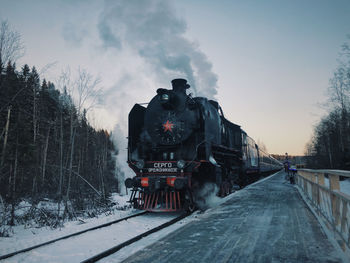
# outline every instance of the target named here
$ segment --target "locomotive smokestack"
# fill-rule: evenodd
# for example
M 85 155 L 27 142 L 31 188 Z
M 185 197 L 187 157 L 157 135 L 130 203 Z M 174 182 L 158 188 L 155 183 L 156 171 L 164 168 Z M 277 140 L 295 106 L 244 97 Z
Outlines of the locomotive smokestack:
M 186 89 L 190 88 L 190 86 L 191 85 L 187 84 L 187 80 L 185 79 L 175 79 L 171 81 L 173 90 L 175 92 L 181 92 L 186 93 Z

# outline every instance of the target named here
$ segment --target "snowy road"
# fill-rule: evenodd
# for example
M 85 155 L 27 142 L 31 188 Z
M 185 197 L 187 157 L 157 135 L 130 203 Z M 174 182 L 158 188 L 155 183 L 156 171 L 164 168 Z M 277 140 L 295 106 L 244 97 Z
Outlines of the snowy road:
M 284 173 L 280 172 L 269 179 L 246 188 L 233 195 L 226 203 L 202 215 L 200 220 L 191 222 L 148 247 L 147 247 L 122 262 L 253 262 L 342 262 L 339 252 L 326 237 L 316 219 L 301 199 L 295 188 L 284 181 Z M 113 256 L 111 256 L 109 261 L 113 263 Z

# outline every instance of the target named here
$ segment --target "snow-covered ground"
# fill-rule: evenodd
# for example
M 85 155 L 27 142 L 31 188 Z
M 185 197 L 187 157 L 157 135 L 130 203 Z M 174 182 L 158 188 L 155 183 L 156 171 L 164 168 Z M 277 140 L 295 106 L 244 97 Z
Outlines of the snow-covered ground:
M 239 191 L 229 196 L 227 205 L 213 208 L 195 216 L 197 218 L 191 218 L 191 224 L 173 233 L 167 238 L 159 240 L 178 228 L 177 224 L 143 239 L 98 262 L 101 262 L 143 262 L 249 262 L 349 262 L 344 260 L 331 260 L 327 261 L 328 257 L 339 259 L 338 254 L 343 254 L 339 248 L 334 252 L 332 246 L 325 245 L 327 249 L 319 245 L 324 241 L 317 242 L 319 237 L 324 237 L 321 230 L 309 225 L 316 220 L 307 220 L 309 212 L 302 203 L 297 195 L 293 195 L 292 185 L 277 178 L 272 178 L 273 186 L 263 185 L 266 194 L 257 194 L 262 192 L 258 185 L 261 181 L 254 185 L 248 186 L 246 190 Z M 297 200 L 297 204 L 291 206 L 292 200 Z M 277 203 L 276 198 L 283 201 Z M 250 203 L 249 198 L 255 200 Z M 284 189 L 282 194 L 279 188 Z M 275 201 L 263 203 L 268 200 Z M 299 209 L 304 211 L 299 214 Z
M 114 225 L 95 231 L 91 234 L 87 233 L 67 240 L 63 240 L 35 250 L 23 253 L 0 262 L 79 262 L 109 248 L 117 245 L 131 238 L 174 218 L 176 215 L 169 213 L 157 213 L 146 217 L 142 217 L 128 220 L 120 224 Z M 123 211 L 116 211 L 111 215 L 104 215 L 94 218 L 68 222 L 61 229 L 37 228 L 27 227 L 23 225 L 13 227 L 13 234 L 9 237 L 4 237 L 0 238 L 0 255 L 6 254 L 23 249 L 64 236 L 115 220 L 139 212 L 139 210 L 130 209 Z M 201 213 L 197 212 L 190 216 L 163 230 L 143 239 L 136 244 L 121 250 L 116 258 L 120 260 L 150 244 L 191 221 L 196 220 L 201 217 Z M 212 208 L 206 211 L 207 212 L 231 198 L 235 193 L 225 198 L 219 198 L 213 195 L 208 201 Z M 122 197 L 118 196 L 114 196 L 115 201 L 122 206 L 128 200 L 127 196 Z
M 119 219 L 138 212 L 140 212 L 132 209 L 126 210 L 115 210 L 111 215 L 103 214 L 93 218 L 66 222 L 62 228 L 52 229 L 48 227 L 41 227 L 39 228 L 28 225 L 20 225 L 12 227 L 10 237 L 0 237 L 0 255 L 6 254 L 23 249 L 48 241 L 93 227 Z M 127 206 L 128 196 L 113 195 L 113 200 L 119 207 L 123 207 Z M 19 205 L 20 209 L 16 211 L 17 216 L 23 214 L 30 205 L 23 202 Z
M 148 230 L 158 226 L 176 217 L 176 215 L 168 213 L 158 213 L 156 214 L 148 214 L 132 218 L 113 225 L 82 234 L 81 235 L 62 240 L 27 252 L 21 253 L 5 260 L 4 262 L 27 262 L 31 263 L 38 262 L 80 262 L 130 239 Z M 26 239 L 25 240 L 21 240 L 22 244 L 33 245 L 30 240 Z M 18 248 L 18 244 L 12 244 L 15 246 Z M 12 250 L 9 246 L 7 250 Z
M 99 262 L 104 263 L 117 263 L 123 261 L 131 255 L 139 251 L 161 239 L 178 229 L 191 222 L 200 220 L 207 217 L 216 212 L 216 208 L 220 205 L 224 203 L 232 198 L 242 193 L 237 191 L 224 198 L 220 198 L 213 195 L 207 200 L 209 203 L 211 209 L 207 209 L 204 213 L 196 212 L 190 216 L 174 224 L 169 227 L 162 230 L 144 238 L 122 249 L 116 253 L 99 261 Z M 252 187 L 256 184 L 260 183 L 268 179 L 274 175 L 265 178 L 248 186 L 247 188 Z M 191 262 L 190 258 L 188 262 Z
M 41 248 L 1 261 L 2 262 L 79 262 L 109 248 L 117 245 L 129 239 L 161 224 L 171 219 L 175 215 L 159 213 L 146 218 L 142 217 L 127 221 L 117 225 L 108 227 L 67 240 L 64 240 L 46 247 Z M 129 209 L 125 211 L 117 211 L 110 215 L 102 215 L 97 218 L 87 219 L 83 224 L 80 220 L 66 223 L 63 228 L 54 230 L 47 228 L 28 228 L 24 226 L 17 226 L 13 228 L 13 236 L 6 238 L 0 238 L 0 255 L 2 255 L 28 247 L 95 226 L 122 218 L 139 211 L 133 209 Z M 240 193 L 239 191 L 224 198 L 218 198 L 214 195 L 210 200 L 211 208 L 203 213 L 197 212 L 169 227 L 151 235 L 119 251 L 111 257 L 105 258 L 100 262 L 119 262 L 125 259 L 134 253 L 153 243 L 190 222 L 198 220 L 208 215 L 218 206 Z M 341 182 L 341 190 L 346 189 L 350 189 L 350 180 Z M 118 199 L 118 203 L 122 204 L 129 198 L 125 197 L 114 196 Z M 269 179 L 267 178 L 256 183 Z
M 129 239 L 166 222 L 177 216 L 177 214 L 167 213 L 157 213 L 134 218 L 111 226 L 85 233 L 81 235 L 60 241 L 54 243 L 28 252 L 22 253 L 13 257 L 6 259 L 0 262 L 79 262 L 105 250 L 109 248 L 117 245 Z M 115 212 L 111 215 L 101 215 L 97 218 L 93 218 L 82 221 L 81 220 L 68 222 L 62 228 L 53 230 L 49 228 L 29 228 L 25 226 L 17 226 L 13 227 L 13 236 L 0 238 L 0 255 L 6 254 L 23 249 L 73 233 L 77 232 L 125 217 L 132 214 L 141 212 L 130 208 L 125 211 L 120 210 Z M 116 196 L 114 198 L 123 208 L 123 204 L 129 198 Z M 190 219 L 186 219 L 178 223 L 179 227 L 187 222 Z
M 201 219 L 202 215 L 197 212 L 188 217 L 162 230 L 144 238 L 124 248 L 110 256 L 103 259 L 98 262 L 105 263 L 117 263 L 123 261 L 131 255 L 139 251 L 152 244 L 173 232 L 178 229 L 191 222 Z M 205 212 L 208 213 L 208 211 Z

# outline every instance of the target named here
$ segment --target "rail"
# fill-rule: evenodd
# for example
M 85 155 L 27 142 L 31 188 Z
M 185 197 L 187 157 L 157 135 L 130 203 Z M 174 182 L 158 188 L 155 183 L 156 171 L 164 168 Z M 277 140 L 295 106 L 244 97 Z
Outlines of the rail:
M 350 171 L 334 170 L 322 170 L 298 169 L 296 178 L 296 182 L 310 200 L 316 209 L 318 213 L 322 215 L 327 220 L 329 228 L 333 229 L 333 231 L 339 235 L 340 243 L 343 250 L 350 247 L 350 195 L 341 192 L 339 177 L 345 177 L 350 178 Z
M 44 246 L 54 243 L 61 240 L 70 238 L 74 236 L 80 235 L 87 232 L 102 228 L 107 227 L 113 224 L 119 223 L 119 222 L 127 220 L 131 218 L 143 215 L 148 213 L 147 211 L 143 211 L 143 212 L 133 214 L 129 216 L 119 219 L 106 223 L 93 227 L 80 231 L 64 236 L 54 239 L 38 244 L 19 250 L 7 254 L 1 255 L 0 256 L 0 260 L 2 260 L 16 255 L 22 253 L 38 248 Z
M 147 231 L 137 236 L 132 238 L 129 240 L 115 246 L 107 250 L 93 256 L 81 262 L 82 263 L 92 263 L 96 262 L 113 254 L 125 247 L 130 245 L 149 235 L 157 232 L 183 219 L 191 214 L 192 213 L 184 213 L 169 221 Z

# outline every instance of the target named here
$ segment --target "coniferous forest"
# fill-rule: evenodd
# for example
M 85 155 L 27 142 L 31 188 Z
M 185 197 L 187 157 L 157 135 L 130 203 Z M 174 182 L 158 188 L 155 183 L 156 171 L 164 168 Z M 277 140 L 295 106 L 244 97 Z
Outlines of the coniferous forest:
M 0 218 L 0 225 L 12 225 L 16 222 L 15 210 L 19 203 L 27 200 L 31 207 L 25 217 L 41 218 L 43 224 L 54 226 L 65 219 L 91 213 L 108 208 L 108 198 L 111 192 L 117 190 L 118 185 L 115 173 L 115 160 L 114 155 L 116 150 L 111 140 L 111 135 L 105 130 L 96 130 L 89 123 L 86 116 L 86 110 L 76 106 L 67 90 L 72 87 L 64 86 L 59 91 L 52 82 L 40 79 L 36 68 L 25 65 L 20 69 L 16 69 L 15 63 L 8 62 L 6 66 L 1 64 L 0 73 L 0 203 L 5 212 Z M 49 200 L 57 206 L 49 211 L 40 210 L 36 204 L 44 200 Z

